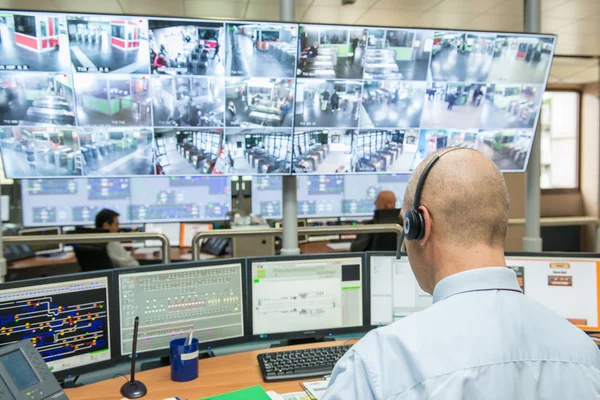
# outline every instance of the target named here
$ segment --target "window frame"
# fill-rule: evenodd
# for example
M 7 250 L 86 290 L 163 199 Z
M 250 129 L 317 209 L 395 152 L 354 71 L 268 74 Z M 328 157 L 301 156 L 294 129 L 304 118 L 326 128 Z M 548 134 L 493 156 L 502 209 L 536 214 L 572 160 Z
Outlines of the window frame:
M 554 88 L 550 87 L 546 88 L 545 92 L 563 92 L 576 93 L 578 97 L 577 109 L 576 146 L 576 163 L 575 167 L 576 173 L 576 187 L 572 188 L 555 188 L 541 189 L 541 194 L 567 194 L 580 193 L 581 189 L 581 132 L 582 110 L 583 93 L 581 89 L 575 88 Z M 537 139 L 541 141 L 541 108 L 540 111 L 540 115 L 538 119 L 538 124 L 540 127 L 540 137 Z M 541 149 L 540 151 L 540 176 L 541 174 Z

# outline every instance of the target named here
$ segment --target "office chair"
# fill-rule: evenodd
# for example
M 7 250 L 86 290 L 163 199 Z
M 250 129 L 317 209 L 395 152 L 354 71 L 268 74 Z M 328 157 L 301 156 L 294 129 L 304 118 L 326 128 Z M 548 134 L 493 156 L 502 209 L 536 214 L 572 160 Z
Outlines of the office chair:
M 369 251 L 395 251 L 397 246 L 397 235 L 394 233 L 375 233 L 373 237 L 372 241 L 369 247 Z M 388 209 L 384 210 L 376 210 L 374 217 L 374 224 L 401 224 L 400 217 L 399 219 L 401 209 Z
M 73 246 L 74 252 L 82 271 L 86 272 L 99 270 L 112 269 L 113 265 L 108 255 L 106 243 L 97 243 L 82 244 L 74 243 L 70 246 Z M 102 233 L 106 233 L 105 230 L 92 228 L 76 227 L 74 231 L 67 233 L 70 234 L 81 234 Z

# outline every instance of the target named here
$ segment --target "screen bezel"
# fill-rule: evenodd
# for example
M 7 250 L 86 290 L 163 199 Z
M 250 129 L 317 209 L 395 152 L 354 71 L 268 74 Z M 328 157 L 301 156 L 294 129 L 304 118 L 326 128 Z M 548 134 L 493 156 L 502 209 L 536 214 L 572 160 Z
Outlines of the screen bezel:
M 482 30 L 412 27 L 404 27 L 356 25 L 324 23 L 313 23 L 270 21 L 250 20 L 237 20 L 230 18 L 201 18 L 171 17 L 148 14 L 121 14 L 120 17 L 145 18 L 174 21 L 185 21 L 214 22 L 226 24 L 255 24 L 278 25 L 295 25 L 299 33 L 300 26 L 308 26 L 342 28 L 350 27 L 354 28 L 377 29 L 416 30 L 451 33 L 456 32 L 489 34 L 512 35 L 526 37 L 544 37 L 554 39 L 551 54 L 551 60 L 555 57 L 557 38 L 557 34 L 516 32 L 496 30 Z M 84 12 L 84 13 L 48 11 L 44 10 L 0 9 L 0 10 L 11 14 L 20 13 L 29 15 L 42 14 L 62 16 L 86 16 L 115 17 L 117 14 Z M 292 110 L 292 146 L 295 133 L 309 127 L 295 127 L 293 119 L 296 114 L 296 106 L 297 74 L 288 79 L 294 79 L 294 106 Z M 251 173 L 245 175 L 276 175 L 280 176 L 293 175 L 322 175 L 322 172 L 300 173 L 293 173 L 294 156 L 290 160 L 290 173 L 269 174 Z M 504 173 L 516 173 L 526 171 L 531 153 L 531 146 L 522 170 L 505 170 Z M 142 176 L 146 177 L 159 176 L 154 174 L 152 175 L 94 176 L 88 177 L 121 177 Z M 550 62 L 543 85 L 544 91 L 547 87 L 551 68 Z M 531 129 L 534 136 L 540 119 L 540 111 L 536 117 L 536 122 Z M 343 175 L 365 175 L 372 174 L 372 172 L 354 172 L 350 173 L 339 173 Z M 41 176 L 25 176 L 17 179 L 48 178 Z M 298 49 L 294 63 L 297 67 L 298 55 Z M 389 173 L 402 173 L 401 170 Z M 6 173 L 6 166 L 2 165 L 5 173 Z M 153 135 L 155 127 L 152 123 Z M 335 127 L 330 129 L 344 129 Z M 413 171 L 404 171 L 408 174 Z M 419 132 L 422 127 L 418 126 Z M 226 122 L 224 128 L 227 128 Z M 81 178 L 87 177 L 82 175 Z
M 246 276 L 245 272 L 246 262 L 245 258 L 228 258 L 216 260 L 181 262 L 175 263 L 119 269 L 116 269 L 114 275 L 113 296 L 117 304 L 115 313 L 114 314 L 116 322 L 114 330 L 115 343 L 117 343 L 113 357 L 117 362 L 131 361 L 131 354 L 127 355 L 121 355 L 121 332 L 120 293 L 119 287 L 120 283 L 120 275 L 136 273 L 165 271 L 181 269 L 204 267 L 212 267 L 230 264 L 239 264 L 240 268 L 242 292 L 242 320 L 244 325 L 243 329 L 242 336 L 236 338 L 222 339 L 209 342 L 199 343 L 198 347 L 200 351 L 210 350 L 214 348 L 243 343 L 247 341 L 246 328 L 247 297 L 245 293 L 246 283 Z M 167 347 L 166 348 L 144 352 L 138 352 L 136 358 L 141 360 L 162 357 L 169 357 L 171 348 Z
M 361 325 L 352 327 L 328 329 L 321 329 L 306 331 L 301 331 L 274 333 L 255 335 L 253 332 L 253 309 L 248 309 L 247 316 L 247 335 L 250 341 L 262 342 L 283 339 L 292 339 L 316 337 L 331 337 L 339 334 L 356 333 L 361 333 L 369 330 L 365 323 L 365 284 L 366 260 L 365 253 L 343 253 L 317 254 L 312 254 L 288 256 L 283 256 L 261 257 L 247 258 L 246 271 L 247 275 L 246 279 L 247 287 L 247 302 L 252 308 L 252 268 L 253 264 L 261 262 L 298 261 L 327 259 L 338 258 L 355 258 L 360 257 L 362 261 L 361 271 L 362 281 L 362 318 L 363 320 Z
M 107 290 L 106 290 L 108 305 L 108 333 L 110 360 L 106 360 L 60 371 L 53 372 L 54 376 L 59 380 L 69 378 L 76 375 L 102 370 L 116 365 L 114 354 L 115 333 L 116 311 L 118 308 L 113 302 L 114 279 L 113 270 L 87 272 L 32 279 L 30 280 L 9 282 L 0 284 L 0 291 L 7 289 L 20 289 L 42 285 L 72 282 L 74 281 L 97 278 L 107 278 Z

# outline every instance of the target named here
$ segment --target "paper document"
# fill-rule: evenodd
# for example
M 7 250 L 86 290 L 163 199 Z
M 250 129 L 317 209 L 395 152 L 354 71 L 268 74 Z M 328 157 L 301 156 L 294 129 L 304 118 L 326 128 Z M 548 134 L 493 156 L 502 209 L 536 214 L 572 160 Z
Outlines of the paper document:
M 328 247 L 333 250 L 338 251 L 350 251 L 351 246 L 351 242 L 339 242 L 337 243 L 328 243 L 327 246 Z
M 330 380 L 319 380 L 321 381 L 302 382 L 301 385 L 309 395 L 311 399 L 319 400 L 324 394 L 327 389 Z

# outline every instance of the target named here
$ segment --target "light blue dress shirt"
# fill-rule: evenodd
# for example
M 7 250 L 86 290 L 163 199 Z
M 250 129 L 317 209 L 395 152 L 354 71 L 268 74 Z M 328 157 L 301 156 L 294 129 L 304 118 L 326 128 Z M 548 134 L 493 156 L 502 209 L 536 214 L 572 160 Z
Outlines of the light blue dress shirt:
M 372 331 L 353 347 L 335 366 L 327 391 L 322 400 L 414 399 L 451 400 L 456 399 L 493 400 L 550 399 L 587 400 L 600 399 L 600 351 L 590 338 L 559 315 L 522 294 L 513 271 L 503 267 L 491 267 L 458 273 L 442 280 L 435 287 L 432 306 L 387 326 Z

